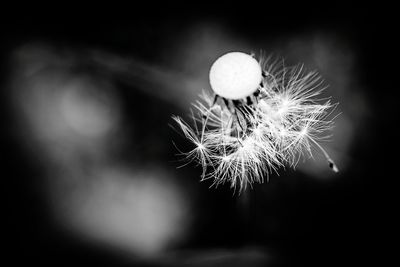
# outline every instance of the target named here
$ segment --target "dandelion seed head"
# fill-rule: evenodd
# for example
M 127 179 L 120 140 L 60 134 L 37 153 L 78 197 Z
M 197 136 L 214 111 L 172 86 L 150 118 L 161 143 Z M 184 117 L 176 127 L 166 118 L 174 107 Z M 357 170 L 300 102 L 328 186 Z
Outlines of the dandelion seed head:
M 229 99 L 241 99 L 251 94 L 256 91 L 262 78 L 262 71 L 260 66 L 256 59 L 246 53 L 238 52 L 230 52 L 222 56 L 215 61 L 210 70 L 209 76 L 211 88 L 215 91 L 214 92 L 222 97 Z
M 308 72 L 302 65 L 294 66 L 285 66 L 282 60 L 261 58 L 259 62 L 251 56 L 244 53 L 233 52 L 223 56 L 216 61 L 210 70 L 210 83 L 215 94 L 202 93 L 201 100 L 194 103 L 194 112 L 192 112 L 193 125 L 191 126 L 178 117 L 174 118 L 186 138 L 194 144 L 196 148 L 184 154 L 186 159 L 195 161 L 203 167 L 202 180 L 213 180 L 212 185 L 216 186 L 228 182 L 232 188 L 243 190 L 248 186 L 256 182 L 261 183 L 273 172 L 277 172 L 280 167 L 287 165 L 294 167 L 303 155 L 312 156 L 313 148 L 319 148 L 325 156 L 331 169 L 337 173 L 337 166 L 318 142 L 325 139 L 334 122 L 328 118 L 335 106 L 328 101 L 317 99 L 324 88 L 322 80 L 315 71 Z

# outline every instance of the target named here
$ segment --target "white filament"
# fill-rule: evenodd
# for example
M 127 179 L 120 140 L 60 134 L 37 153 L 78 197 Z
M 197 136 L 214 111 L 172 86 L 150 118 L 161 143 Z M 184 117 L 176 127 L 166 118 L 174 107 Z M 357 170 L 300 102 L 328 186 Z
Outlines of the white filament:
M 262 79 L 263 86 L 257 87 L 258 93 L 257 100 L 252 103 L 242 100 L 233 108 L 226 105 L 227 101 L 214 101 L 214 96 L 203 94 L 203 100 L 194 104 L 196 112 L 191 114 L 195 122 L 194 130 L 179 117 L 174 117 L 184 134 L 195 146 L 193 150 L 185 154 L 188 159 L 198 161 L 203 167 L 202 179 L 214 179 L 213 185 L 229 182 L 233 188 L 245 189 L 247 185 L 256 182 L 262 182 L 272 171 L 276 172 L 279 167 L 286 165 L 294 167 L 302 156 L 307 154 L 312 157 L 312 147 L 322 150 L 332 170 L 336 172 L 339 170 L 333 161 L 318 142 L 327 138 L 326 131 L 331 129 L 333 122 L 329 117 L 335 107 L 330 101 L 317 98 L 324 88 L 322 78 L 315 72 L 305 72 L 302 66 L 285 67 L 281 61 L 262 60 L 263 71 L 268 75 Z

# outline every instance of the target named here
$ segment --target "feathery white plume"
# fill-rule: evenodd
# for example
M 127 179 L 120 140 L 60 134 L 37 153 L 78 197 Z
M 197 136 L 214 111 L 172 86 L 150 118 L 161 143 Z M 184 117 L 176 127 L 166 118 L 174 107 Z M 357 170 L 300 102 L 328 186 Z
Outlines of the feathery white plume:
M 323 81 L 316 71 L 307 72 L 302 65 L 288 67 L 284 65 L 282 60 L 273 60 L 269 58 L 260 60 L 259 64 L 262 71 L 261 82 L 256 91 L 243 99 L 230 99 L 219 96 L 203 93 L 201 100 L 196 102 L 192 113 L 193 127 L 191 127 L 180 118 L 175 116 L 173 118 L 179 126 L 186 138 L 194 144 L 194 149 L 184 154 L 186 159 L 198 162 L 203 168 L 202 180 L 213 179 L 213 185 L 229 182 L 233 188 L 238 188 L 240 192 L 249 184 L 256 182 L 263 182 L 271 172 L 277 172 L 278 168 L 287 165 L 294 167 L 303 155 L 312 156 L 312 147 L 317 147 L 323 152 L 332 170 L 338 172 L 337 166 L 318 142 L 327 138 L 326 132 L 331 129 L 333 122 L 329 118 L 336 105 L 331 103 L 329 99 L 319 99 L 318 97 L 324 89 Z

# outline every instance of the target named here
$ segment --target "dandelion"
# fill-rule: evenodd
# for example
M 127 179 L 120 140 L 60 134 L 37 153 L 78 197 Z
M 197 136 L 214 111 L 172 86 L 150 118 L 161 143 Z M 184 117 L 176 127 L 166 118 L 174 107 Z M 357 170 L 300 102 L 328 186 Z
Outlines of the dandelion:
M 338 172 L 338 168 L 328 154 L 319 143 L 329 137 L 326 133 L 333 127 L 333 121 L 329 118 L 337 104 L 331 104 L 329 99 L 320 98 L 321 92 L 325 89 L 323 81 L 317 72 L 307 72 L 302 65 L 292 66 L 285 66 L 282 59 L 262 58 L 258 61 L 251 55 L 239 52 L 231 52 L 220 57 L 212 66 L 210 72 L 210 84 L 215 94 L 203 93 L 200 100 L 195 103 L 191 116 L 194 122 L 192 127 L 177 116 L 173 117 L 186 138 L 194 145 L 194 150 L 184 153 L 185 159 L 199 163 L 203 167 L 202 180 L 211 179 L 213 185 L 217 186 L 224 183 L 229 182 L 232 187 L 241 191 L 256 182 L 261 183 L 273 172 L 277 173 L 279 168 L 285 166 L 295 167 L 301 158 L 307 155 L 311 158 L 313 147 L 317 148 L 322 151 L 332 171 Z

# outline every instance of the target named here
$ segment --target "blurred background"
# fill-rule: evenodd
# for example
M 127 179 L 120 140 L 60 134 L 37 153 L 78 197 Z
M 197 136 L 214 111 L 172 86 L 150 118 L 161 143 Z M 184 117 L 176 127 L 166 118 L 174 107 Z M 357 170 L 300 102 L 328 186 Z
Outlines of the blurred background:
M 2 189 L 6 204 L 3 210 L 6 254 L 13 266 L 31 264 L 62 266 L 302 266 L 367 263 L 376 258 L 387 215 L 382 201 L 390 176 L 389 154 L 381 149 L 392 146 L 394 135 L 393 126 L 394 100 L 388 80 L 389 73 L 379 62 L 382 57 L 390 57 L 381 45 L 391 41 L 374 19 L 375 10 L 360 7 L 343 13 L 307 9 L 303 12 L 275 13 L 256 9 L 214 12 L 154 11 L 146 15 L 139 10 L 129 16 L 114 14 L 118 19 L 97 15 L 90 19 L 84 15 L 56 15 L 39 19 L 35 15 L 14 17 L 1 25 L 1 95 Z M 236 194 L 226 185 L 210 189 L 211 181 L 199 182 L 201 168 L 192 164 L 179 168 L 182 164 L 173 143 L 183 152 L 191 149 L 190 143 L 170 126 L 172 114 L 188 118 L 191 105 L 203 90 L 210 90 L 208 79 L 209 68 L 216 58 L 229 51 L 283 56 L 287 65 L 302 63 L 310 70 L 318 70 L 329 86 L 325 92 L 338 106 L 333 138 L 323 145 L 342 171 L 337 174 L 330 171 L 321 152 L 315 150 L 315 159 L 304 158 L 296 169 L 281 169 L 279 175 L 271 175 L 268 183 L 256 184 L 243 195 Z

